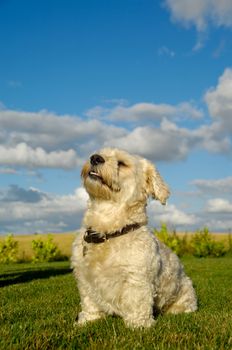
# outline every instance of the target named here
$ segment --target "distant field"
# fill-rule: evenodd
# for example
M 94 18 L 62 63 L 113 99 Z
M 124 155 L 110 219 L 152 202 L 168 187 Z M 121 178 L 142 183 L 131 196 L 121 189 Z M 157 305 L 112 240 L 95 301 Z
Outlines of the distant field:
M 228 242 L 229 233 L 211 233 L 210 231 L 210 233 L 216 241 L 221 241 L 225 243 L 226 245 Z M 190 232 L 186 233 L 176 233 L 182 237 L 185 235 L 190 238 L 191 238 L 191 236 L 195 233 L 193 232 Z
M 47 234 L 34 234 L 30 235 L 15 235 L 13 238 L 19 242 L 19 257 L 22 257 L 30 259 L 32 255 L 32 240 L 40 238 L 43 240 L 47 240 Z M 72 243 L 75 239 L 76 233 L 72 232 L 69 232 L 65 233 L 53 233 L 51 234 L 54 240 L 54 241 L 58 246 L 61 251 L 64 255 L 69 256 L 71 255 Z M 211 233 L 214 239 L 218 241 L 223 241 L 227 246 L 228 242 L 228 233 Z M 187 237 L 191 238 L 192 233 L 188 232 L 190 233 L 186 233 Z M 178 235 L 182 236 L 186 234 L 184 233 L 178 233 Z M 0 241 L 5 237 L 0 237 Z
M 40 238 L 43 240 L 47 240 L 47 234 L 34 234 L 32 235 L 16 235 L 15 234 L 14 239 L 18 241 L 19 245 L 19 257 L 23 257 L 27 259 L 31 258 L 33 253 L 32 248 L 32 240 L 34 240 Z M 75 239 L 76 233 L 70 232 L 69 233 L 53 234 L 51 234 L 54 240 L 54 241 L 58 246 L 61 251 L 64 255 L 69 256 L 71 255 L 72 243 Z M 4 239 L 0 236 L 0 240 Z

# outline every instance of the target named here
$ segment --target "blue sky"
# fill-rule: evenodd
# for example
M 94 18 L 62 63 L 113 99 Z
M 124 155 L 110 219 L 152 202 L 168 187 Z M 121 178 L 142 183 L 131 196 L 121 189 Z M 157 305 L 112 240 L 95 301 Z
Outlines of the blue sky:
M 79 228 L 87 197 L 81 185 L 79 173 L 84 160 L 94 151 L 104 146 L 120 147 L 154 161 L 173 192 L 165 209 L 155 201 L 150 202 L 148 209 L 150 224 L 158 227 L 163 220 L 172 228 L 189 231 L 206 225 L 213 231 L 229 231 L 232 227 L 232 185 L 231 164 L 232 146 L 231 141 L 232 123 L 232 4 L 230 0 L 219 1 L 159 0 L 86 0 L 26 1 L 6 0 L 0 2 L 0 45 L 1 49 L 0 70 L 0 233 L 62 232 Z

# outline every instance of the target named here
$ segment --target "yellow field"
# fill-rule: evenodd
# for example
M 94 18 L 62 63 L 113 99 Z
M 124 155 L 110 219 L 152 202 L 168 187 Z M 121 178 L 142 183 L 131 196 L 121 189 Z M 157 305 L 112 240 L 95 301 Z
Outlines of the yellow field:
M 215 241 L 219 241 L 224 242 L 225 246 L 229 245 L 228 244 L 228 240 L 229 234 L 227 233 L 211 233 L 210 231 L 210 234 Z M 181 236 L 179 237 L 184 237 L 182 236 L 186 235 L 188 239 L 191 239 L 191 236 L 195 234 L 197 232 L 188 232 L 186 233 L 177 233 L 177 235 Z
M 19 255 L 20 259 L 22 257 L 26 259 L 30 259 L 31 258 L 33 253 L 32 248 L 32 240 L 36 240 L 36 239 L 40 238 L 43 240 L 47 240 L 48 237 L 47 234 L 34 234 L 32 235 L 15 235 L 14 238 L 18 242 L 19 246 Z M 76 235 L 75 233 L 69 232 L 70 233 L 52 234 L 51 234 L 53 238 L 55 243 L 56 243 L 60 250 L 64 255 L 69 256 L 71 255 L 71 247 Z M 0 237 L 0 241 L 3 240 L 4 237 Z
M 32 240 L 40 238 L 43 240 L 47 240 L 47 234 L 34 234 L 32 235 L 16 235 L 15 234 L 14 239 L 18 241 L 19 247 L 19 258 L 30 259 L 32 256 L 33 251 L 32 250 Z M 60 250 L 64 255 L 69 256 L 71 255 L 72 243 L 75 239 L 76 233 L 72 232 L 66 232 L 68 233 L 52 234 L 51 234 L 54 240 L 54 241 L 58 246 Z M 223 241 L 227 247 L 228 241 L 228 234 L 224 233 L 211 233 L 213 237 L 216 241 Z M 188 238 L 192 238 L 191 237 L 193 233 L 188 232 L 186 234 Z M 185 235 L 185 233 L 176 233 L 181 236 Z M 6 237 L 0 237 L 0 241 L 4 239 Z
M 228 233 L 214 233 L 210 232 L 209 232 L 211 236 L 212 234 L 213 239 L 217 240 L 218 241 L 223 241 L 228 240 Z M 192 238 L 190 237 L 196 233 L 197 232 L 187 232 L 185 233 L 181 232 L 177 232 L 177 236 L 178 235 L 182 237 L 185 235 L 189 236 L 189 238 Z

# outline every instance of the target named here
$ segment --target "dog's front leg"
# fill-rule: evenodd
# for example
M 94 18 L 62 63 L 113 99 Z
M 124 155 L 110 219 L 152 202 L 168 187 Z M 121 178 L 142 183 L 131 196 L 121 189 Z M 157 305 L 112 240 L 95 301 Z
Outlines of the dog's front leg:
M 153 289 L 149 282 L 141 284 L 141 280 L 136 283 L 128 283 L 124 285 L 123 290 L 121 296 L 121 308 L 120 312 L 127 326 L 135 328 L 142 327 L 149 327 L 156 322 L 153 317 Z
M 74 325 L 80 325 L 84 324 L 89 321 L 93 321 L 98 319 L 104 317 L 105 314 L 92 299 L 88 294 L 90 294 L 90 288 L 85 288 L 88 287 L 84 285 L 79 283 L 78 286 L 80 294 L 81 300 L 81 306 L 82 310 L 78 315 L 78 316 Z

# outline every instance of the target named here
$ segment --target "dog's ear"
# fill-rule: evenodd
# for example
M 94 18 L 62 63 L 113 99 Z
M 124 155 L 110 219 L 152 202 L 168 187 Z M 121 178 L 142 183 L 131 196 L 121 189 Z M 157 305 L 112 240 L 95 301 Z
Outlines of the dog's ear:
M 160 175 L 158 171 L 154 165 L 148 161 L 145 161 L 145 170 L 146 182 L 145 187 L 147 194 L 152 196 L 153 198 L 159 200 L 164 206 L 170 194 L 169 188 Z

